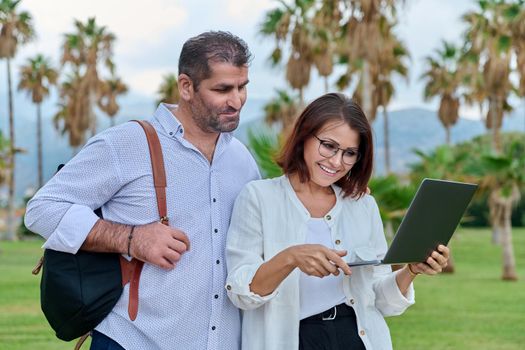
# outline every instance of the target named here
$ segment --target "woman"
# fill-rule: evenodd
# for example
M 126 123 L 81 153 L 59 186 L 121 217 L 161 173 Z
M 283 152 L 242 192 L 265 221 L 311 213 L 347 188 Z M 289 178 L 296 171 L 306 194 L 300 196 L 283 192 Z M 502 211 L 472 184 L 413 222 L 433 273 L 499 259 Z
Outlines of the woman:
M 233 303 L 243 311 L 242 347 L 247 350 L 340 349 L 392 349 L 391 340 L 384 316 L 397 315 L 414 303 L 413 279 L 420 273 L 431 275 L 441 272 L 448 260 L 448 248 L 440 245 L 424 263 L 411 264 L 393 273 L 390 266 L 365 266 L 349 268 L 346 262 L 381 259 L 388 249 L 378 208 L 372 196 L 367 194 L 367 184 L 371 176 L 373 160 L 373 145 L 371 127 L 359 106 L 341 94 L 330 93 L 316 99 L 301 114 L 277 161 L 285 175 L 275 179 L 255 181 L 247 185 L 236 200 L 229 230 L 226 250 L 228 271 L 227 286 L 228 294 Z

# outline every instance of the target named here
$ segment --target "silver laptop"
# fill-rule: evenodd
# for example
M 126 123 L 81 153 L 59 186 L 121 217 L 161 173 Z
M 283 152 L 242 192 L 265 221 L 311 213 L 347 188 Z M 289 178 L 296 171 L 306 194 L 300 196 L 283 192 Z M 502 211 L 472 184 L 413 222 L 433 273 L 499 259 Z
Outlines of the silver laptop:
M 407 211 L 383 260 L 359 261 L 347 263 L 351 266 L 416 263 L 425 261 L 439 244 L 447 245 L 458 225 L 478 186 L 477 184 L 466 183 L 433 179 L 424 179 L 420 185 Z

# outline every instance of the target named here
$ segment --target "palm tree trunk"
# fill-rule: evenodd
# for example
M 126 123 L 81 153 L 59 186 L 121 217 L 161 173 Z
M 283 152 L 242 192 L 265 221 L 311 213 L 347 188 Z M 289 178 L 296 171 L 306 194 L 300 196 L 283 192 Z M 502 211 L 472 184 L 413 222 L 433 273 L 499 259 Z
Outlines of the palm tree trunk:
M 305 106 L 304 97 L 304 93 L 303 88 L 300 88 L 299 90 L 300 106 L 301 111 Z
M 362 94 L 363 98 L 363 105 L 362 107 L 368 120 L 369 119 L 370 121 L 372 117 L 371 113 L 372 109 L 372 100 L 371 96 L 372 92 L 372 88 L 370 80 L 369 64 L 367 60 L 364 60 L 363 65 L 362 80 L 363 78 L 363 90 Z
M 115 116 L 111 117 L 110 118 L 110 127 L 114 127 L 116 123 L 115 120 Z
M 388 115 L 387 111 L 386 106 L 383 106 L 383 111 L 384 119 L 383 117 L 384 124 L 383 128 L 384 134 L 384 141 L 385 163 L 385 167 L 386 173 L 387 175 L 391 173 L 390 153 L 389 132 Z
M 38 188 L 41 188 L 43 185 L 43 160 L 42 137 L 42 132 L 41 103 L 37 103 L 37 151 L 38 173 Z
M 446 126 L 445 128 L 446 132 L 446 145 L 450 145 L 451 143 L 451 138 L 450 134 L 451 134 L 450 130 L 450 126 Z
M 501 224 L 502 224 L 501 229 L 502 256 L 503 260 L 503 269 L 502 280 L 508 280 L 515 281 L 518 279 L 516 271 L 515 261 L 513 249 L 512 238 L 511 218 L 512 208 L 512 201 L 507 199 L 502 211 Z
M 493 96 L 489 99 L 493 100 L 489 102 L 490 114 L 492 130 L 492 143 L 493 149 L 497 154 L 501 153 L 501 146 L 499 129 L 497 126 L 497 115 L 496 108 L 499 108 L 501 102 L 499 98 L 495 96 Z
M 489 197 L 488 201 L 489 211 L 489 215 L 492 231 L 492 244 L 497 245 L 501 244 L 500 239 L 501 235 L 500 234 L 500 226 L 498 221 L 501 216 L 501 206 L 497 202 L 497 197 L 496 190 L 493 190 Z
M 7 227 L 6 240 L 16 240 L 15 219 L 15 153 L 16 149 L 15 144 L 15 130 L 14 123 L 13 100 L 12 89 L 11 74 L 10 59 L 8 56 L 7 59 L 8 93 L 9 119 L 9 130 L 10 140 L 8 168 L 8 200 Z
M 324 89 L 325 93 L 328 93 L 329 87 L 328 76 L 325 76 L 324 79 Z

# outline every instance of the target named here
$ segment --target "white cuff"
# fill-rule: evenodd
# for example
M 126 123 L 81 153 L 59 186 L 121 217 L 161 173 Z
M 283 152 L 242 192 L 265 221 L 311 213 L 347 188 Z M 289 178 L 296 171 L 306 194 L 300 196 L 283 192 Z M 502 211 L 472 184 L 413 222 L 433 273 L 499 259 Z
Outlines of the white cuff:
M 73 204 L 67 211 L 59 223 L 57 227 L 44 244 L 42 248 L 55 250 L 75 254 L 79 249 L 85 240 L 87 236 L 99 218 L 93 211 L 91 208 L 83 205 Z
M 270 294 L 263 296 L 261 296 L 251 291 L 250 286 L 251 283 L 255 274 L 262 263 L 261 264 L 244 266 L 236 270 L 234 274 L 228 276 L 225 287 L 230 298 L 236 306 L 242 309 L 252 309 L 260 306 L 275 297 L 278 293 L 279 288 L 278 287 Z

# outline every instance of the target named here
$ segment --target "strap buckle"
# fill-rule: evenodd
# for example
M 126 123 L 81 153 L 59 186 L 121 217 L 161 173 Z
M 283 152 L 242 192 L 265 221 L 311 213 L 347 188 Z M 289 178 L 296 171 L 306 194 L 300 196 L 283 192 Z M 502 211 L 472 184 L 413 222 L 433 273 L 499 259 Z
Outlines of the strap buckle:
M 326 317 L 324 316 L 322 316 L 322 320 L 325 321 L 330 320 L 334 320 L 336 318 L 337 314 L 337 308 L 335 305 L 330 311 L 330 315 Z M 333 314 L 332 312 L 333 309 Z
M 168 225 L 169 223 L 169 218 L 166 216 L 162 216 L 160 219 L 160 223 L 165 224 L 163 225 Z

